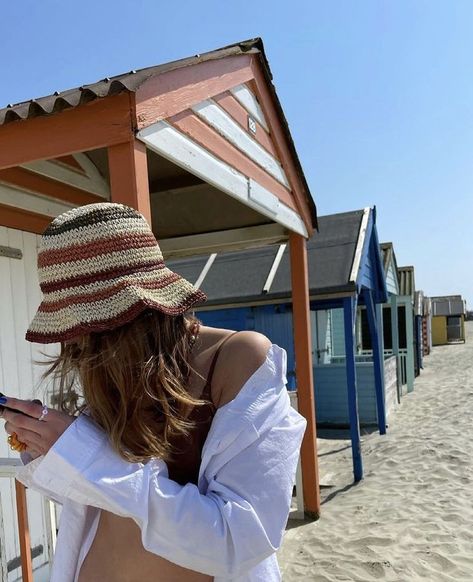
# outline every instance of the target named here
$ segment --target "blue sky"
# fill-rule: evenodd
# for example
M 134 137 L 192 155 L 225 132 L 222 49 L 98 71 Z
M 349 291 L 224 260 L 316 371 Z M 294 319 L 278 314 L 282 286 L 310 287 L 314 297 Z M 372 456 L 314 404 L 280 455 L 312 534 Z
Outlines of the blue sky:
M 473 2 L 467 0 L 326 0 L 227 2 L 213 0 L 161 2 L 157 0 L 83 0 L 79 3 L 68 0 L 19 0 L 3 5 L 0 21 L 0 50 L 3 57 L 0 85 L 0 105 L 36 97 L 135 69 L 199 53 L 254 36 L 263 37 L 275 84 L 320 215 L 377 205 L 379 240 L 394 242 L 399 265 L 415 265 L 417 287 L 430 294 L 462 293 L 473 308 Z

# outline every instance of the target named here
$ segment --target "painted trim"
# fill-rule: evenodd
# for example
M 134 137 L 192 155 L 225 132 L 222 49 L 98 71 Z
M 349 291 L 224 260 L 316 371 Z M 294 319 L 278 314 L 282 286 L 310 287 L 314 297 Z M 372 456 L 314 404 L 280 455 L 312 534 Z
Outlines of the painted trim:
M 272 140 L 272 136 L 265 131 L 264 129 L 248 112 L 234 96 L 229 90 L 213 97 L 214 101 L 232 117 L 245 131 L 249 132 L 249 118 L 254 121 L 256 128 L 256 132 L 251 134 L 266 151 L 278 159 L 278 153 Z
M 90 164 L 85 163 L 85 154 L 76 155 L 74 157 L 84 168 L 86 175 L 80 173 L 71 168 L 66 167 L 64 164 L 57 164 L 49 160 L 40 160 L 26 163 L 19 166 L 30 171 L 43 176 L 97 195 L 106 200 L 110 200 L 110 190 L 106 181 L 99 173 L 92 162 L 87 158 Z M 96 174 L 91 176 L 92 167 L 95 168 Z
M 211 267 L 217 256 L 217 253 L 212 253 L 209 257 L 206 263 L 194 285 L 196 288 L 200 288 L 203 282 Z
M 77 205 L 65 202 L 61 203 L 53 199 L 29 193 L 6 184 L 0 183 L 0 203 L 6 205 L 39 214 L 44 216 L 55 217 L 66 211 L 76 207 Z
M 167 120 L 169 124 L 219 159 L 247 177 L 253 179 L 277 196 L 283 202 L 295 210 L 297 209 L 293 194 L 270 174 L 209 125 L 190 109 L 176 116 Z
M 157 122 L 173 116 L 208 98 L 227 90 L 236 85 L 247 82 L 253 78 L 252 64 L 252 54 L 232 56 L 221 59 L 203 62 L 191 66 L 176 68 L 150 78 L 141 85 L 134 94 L 137 125 L 137 129 L 141 130 Z
M 263 65 L 260 59 L 253 57 L 252 64 L 254 78 L 251 82 L 255 87 L 263 111 L 268 123 L 273 141 L 278 153 L 278 157 L 290 182 L 299 214 L 304 221 L 310 237 L 314 234 L 313 216 L 309 203 L 310 193 L 303 177 L 300 165 L 296 163 L 297 155 L 288 144 L 288 140 L 291 140 L 290 132 L 283 130 L 282 124 L 286 123 L 283 112 L 278 107 L 276 93 L 263 69 Z
M 160 247 L 166 259 L 171 258 L 188 256 L 209 254 L 215 252 L 221 252 L 233 250 L 244 250 L 250 248 L 260 247 L 279 243 L 283 240 L 287 240 L 288 236 L 282 227 L 276 223 L 271 224 L 239 228 L 193 235 L 183 236 L 159 240 Z
M 50 115 L 41 116 L 7 124 L 0 127 L 0 169 L 21 165 L 35 160 L 55 158 L 71 154 L 109 146 L 130 140 L 133 136 L 133 120 L 129 93 L 126 92 L 103 98 Z
M 370 213 L 370 208 L 368 207 L 364 209 L 359 231 L 358 239 L 355 251 L 353 263 L 349 281 L 355 284 L 357 283 L 359 271 L 360 271 L 361 261 L 365 241 L 366 233 L 368 226 L 369 217 Z
M 192 107 L 194 112 L 231 143 L 287 188 L 290 190 L 291 188 L 284 171 L 278 160 L 266 151 L 262 146 L 246 132 L 219 106 L 213 100 L 206 100 Z
M 304 223 L 299 215 L 285 204 L 278 199 L 277 211 L 273 212 L 249 197 L 249 188 L 256 187 L 256 181 L 251 182 L 248 178 L 218 158 L 165 121 L 161 121 L 139 132 L 138 136 L 149 148 L 192 173 L 236 199 L 289 229 L 307 238 L 307 230 Z M 265 190 L 262 186 L 258 184 L 258 188 Z M 267 191 L 269 197 L 274 195 Z
M 265 294 L 269 292 L 275 276 L 279 267 L 281 261 L 287 245 L 285 244 L 281 244 L 277 252 L 267 278 L 262 290 L 262 293 Z
M 0 204 L 0 226 L 19 230 L 36 234 L 42 234 L 51 221 L 51 217 L 45 216 L 10 206 Z
M 361 450 L 361 445 L 360 428 L 358 407 L 357 386 L 355 351 L 355 320 L 357 309 L 357 303 L 356 298 L 350 298 L 344 300 L 344 325 L 345 349 L 346 361 L 345 359 L 347 385 L 348 407 L 350 427 L 354 481 L 359 482 L 363 477 L 363 464 Z
M 230 89 L 230 90 L 233 95 L 254 119 L 268 132 L 270 131 L 262 109 L 256 97 L 246 85 L 239 85 Z
M 12 187 L 31 194 L 41 196 L 68 203 L 79 205 L 102 202 L 104 198 L 75 187 L 44 176 L 31 171 L 23 167 L 14 167 L 0 170 L 0 183 L 5 183 Z

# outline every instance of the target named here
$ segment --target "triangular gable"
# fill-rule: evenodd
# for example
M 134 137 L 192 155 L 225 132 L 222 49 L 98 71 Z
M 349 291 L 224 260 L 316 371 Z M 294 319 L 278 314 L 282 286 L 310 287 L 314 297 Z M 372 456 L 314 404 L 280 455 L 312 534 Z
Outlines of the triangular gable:
M 397 270 L 392 259 L 392 254 L 389 263 L 388 268 L 386 272 L 386 283 L 387 289 L 390 294 L 399 295 L 399 284 L 397 274 Z
M 363 287 L 373 291 L 376 302 L 387 301 L 387 294 L 384 269 L 377 233 L 375 214 L 373 210 L 366 208 L 360 226 L 360 231 L 357 251 L 355 253 L 354 261 L 359 261 L 357 269 L 356 284 L 359 293 Z M 359 256 L 357 259 L 357 252 Z
M 230 56 L 211 61 L 201 62 L 162 73 L 145 81 L 135 94 L 135 101 L 138 135 L 154 151 L 211 183 L 212 174 L 235 174 L 247 181 L 246 189 L 250 204 L 277 213 L 280 201 L 284 206 L 279 210 L 287 215 L 283 223 L 289 226 L 292 219 L 301 216 L 308 234 L 312 234 L 315 215 L 315 208 L 307 188 L 287 126 L 272 85 L 263 71 L 260 52 L 254 52 L 249 54 Z M 196 155 L 196 146 L 210 162 L 209 156 L 225 165 L 205 175 L 202 167 L 194 168 L 191 164 Z M 193 150 L 187 160 L 181 150 L 187 148 Z M 230 185 L 227 192 L 233 196 L 238 188 Z M 222 184 L 217 182 L 216 186 L 222 188 Z M 230 178 L 235 183 L 235 175 Z M 180 149 L 179 157 L 175 150 Z

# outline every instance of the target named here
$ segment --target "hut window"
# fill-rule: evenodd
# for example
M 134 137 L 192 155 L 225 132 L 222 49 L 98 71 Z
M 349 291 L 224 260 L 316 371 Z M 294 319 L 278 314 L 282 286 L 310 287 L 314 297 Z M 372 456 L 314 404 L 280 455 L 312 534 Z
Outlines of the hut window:
M 361 311 L 361 326 L 362 346 L 362 350 L 372 350 L 372 344 L 371 337 L 368 320 L 367 312 L 364 307 Z
M 391 307 L 383 307 L 383 328 L 384 350 L 392 350 L 392 335 L 391 312 Z
M 403 306 L 398 306 L 398 316 L 399 338 L 399 349 L 407 349 L 406 321 L 406 315 L 405 306 L 401 305 Z

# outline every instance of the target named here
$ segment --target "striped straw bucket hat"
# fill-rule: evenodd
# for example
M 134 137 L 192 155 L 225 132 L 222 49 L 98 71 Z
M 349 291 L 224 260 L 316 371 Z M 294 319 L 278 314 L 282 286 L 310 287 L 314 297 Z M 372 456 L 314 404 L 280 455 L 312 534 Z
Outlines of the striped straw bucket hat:
M 88 333 L 113 329 L 130 321 L 146 309 L 151 308 L 173 316 L 181 314 L 188 310 L 195 304 L 206 300 L 206 295 L 186 280 L 166 267 L 157 241 L 145 218 L 137 211 L 125 205 L 113 203 L 98 203 L 87 205 L 65 212 L 53 220 L 42 235 L 38 258 L 38 273 L 43 299 L 26 333 L 26 339 L 31 342 L 48 343 L 63 341 Z

